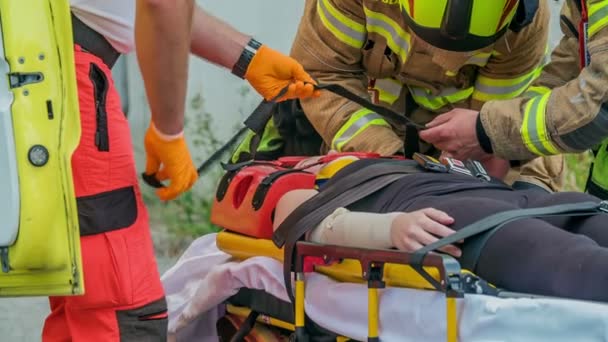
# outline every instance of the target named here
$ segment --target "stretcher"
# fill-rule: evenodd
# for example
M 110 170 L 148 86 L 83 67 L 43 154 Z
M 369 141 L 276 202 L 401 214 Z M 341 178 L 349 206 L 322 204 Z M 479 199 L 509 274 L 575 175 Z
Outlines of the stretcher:
M 430 253 L 416 261 L 415 254 L 392 250 L 375 250 L 321 244 L 299 241 L 295 244 L 293 263 L 288 270 L 295 275 L 295 282 L 286 283 L 284 264 L 285 250 L 274 245 L 271 220 L 276 202 L 289 189 L 312 187 L 315 177 L 308 173 L 293 168 L 295 160 L 261 163 L 253 168 L 243 169 L 243 165 L 228 170 L 220 182 L 210 220 L 224 229 L 220 232 L 195 241 L 174 267 L 163 276 L 169 307 L 169 329 L 179 340 L 200 339 L 212 332 L 211 341 L 216 333 L 222 341 L 275 341 L 279 340 L 312 341 L 336 341 L 361 340 L 376 341 L 539 340 L 568 338 L 572 340 L 603 340 L 608 334 L 608 307 L 604 304 L 540 297 L 528 294 L 512 293 L 498 289 L 466 270 L 452 257 L 439 253 Z M 569 329 L 592 321 L 595 327 L 589 330 Z
M 179 341 L 215 342 L 230 340 L 230 329 L 221 323 L 229 316 L 235 321 L 245 321 L 250 309 L 246 305 L 252 302 L 262 313 L 257 317 L 256 330 L 271 329 L 271 324 L 290 323 L 282 333 L 287 336 L 293 327 L 293 317 L 289 317 L 292 308 L 283 283 L 283 264 L 275 258 L 258 256 L 240 260 L 218 248 L 219 234 L 212 233 L 194 240 L 174 266 L 165 272 L 162 277 L 169 308 L 169 332 Z M 457 299 L 459 341 L 565 341 L 606 341 L 608 337 L 608 305 L 572 300 L 535 297 L 505 298 L 489 295 L 467 294 L 463 298 Z M 387 286 L 379 296 L 380 341 L 397 342 L 446 341 L 446 325 L 445 296 L 442 292 Z M 367 286 L 363 283 L 339 282 L 323 274 L 314 272 L 306 274 L 306 303 L 307 325 L 365 342 L 368 332 Z M 263 338 L 252 338 L 246 341 L 276 341 L 274 335 L 262 332 Z M 268 245 L 250 245 L 244 248 L 256 254 Z M 278 322 L 271 317 L 276 313 L 287 315 L 286 322 Z M 244 249 L 238 239 L 221 243 L 238 243 L 233 248 Z M 265 314 L 260 306 L 267 306 Z

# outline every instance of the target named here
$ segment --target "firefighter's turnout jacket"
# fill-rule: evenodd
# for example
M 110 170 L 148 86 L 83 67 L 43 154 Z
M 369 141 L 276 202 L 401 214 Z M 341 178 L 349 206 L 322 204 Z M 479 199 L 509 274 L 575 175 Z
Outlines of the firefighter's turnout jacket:
M 337 83 L 361 96 L 369 96 L 378 103 L 409 116 L 419 123 L 426 123 L 439 114 L 457 107 L 479 110 L 489 100 L 513 98 L 522 94 L 539 75 L 548 58 L 549 9 L 546 1 L 542 0 L 532 22 L 518 32 L 510 31 L 493 45 L 480 50 L 463 53 L 440 50 L 420 40 L 407 28 L 397 0 L 307 0 L 291 53 L 320 83 Z M 394 122 L 389 122 L 375 113 L 334 94 L 326 93 L 319 98 L 301 101 L 302 107 L 312 124 L 322 137 L 327 149 L 342 151 L 371 151 L 389 155 L 399 152 L 403 147 L 405 128 Z M 530 182 L 556 190 L 560 188 L 563 159 L 560 155 L 532 160 L 510 174 L 511 179 Z M 429 145 L 419 140 L 421 152 L 427 152 Z M 490 120 L 489 125 L 501 124 Z
M 540 77 L 526 93 L 524 97 L 507 101 L 490 101 L 482 109 L 480 116 L 484 128 L 492 143 L 493 152 L 499 156 L 522 159 L 567 152 L 579 152 L 592 148 L 596 154 L 592 176 L 588 185 L 589 192 L 608 200 L 608 104 L 608 33 L 608 0 L 567 0 L 562 7 L 560 18 L 560 26 L 564 36 L 552 53 L 550 62 L 544 69 Z M 585 8 L 587 13 L 586 45 L 582 45 L 585 41 L 585 30 L 581 30 L 581 13 Z

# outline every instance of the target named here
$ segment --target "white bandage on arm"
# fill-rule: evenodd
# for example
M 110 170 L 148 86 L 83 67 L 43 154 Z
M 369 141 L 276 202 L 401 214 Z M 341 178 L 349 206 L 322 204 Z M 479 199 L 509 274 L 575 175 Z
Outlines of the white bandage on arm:
M 392 248 L 393 246 L 390 235 L 392 222 L 399 213 L 384 213 L 352 212 L 345 208 L 338 208 L 311 231 L 308 240 L 319 243 L 355 247 L 378 249 Z

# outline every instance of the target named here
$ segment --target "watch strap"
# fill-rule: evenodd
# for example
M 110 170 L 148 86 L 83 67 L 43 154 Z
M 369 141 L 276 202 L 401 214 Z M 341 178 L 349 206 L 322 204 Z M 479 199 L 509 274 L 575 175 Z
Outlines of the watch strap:
M 262 44 L 253 38 L 252 37 L 244 48 L 239 58 L 235 64 L 232 69 L 232 73 L 238 77 L 244 79 L 247 70 L 251 61 L 255 55 Z

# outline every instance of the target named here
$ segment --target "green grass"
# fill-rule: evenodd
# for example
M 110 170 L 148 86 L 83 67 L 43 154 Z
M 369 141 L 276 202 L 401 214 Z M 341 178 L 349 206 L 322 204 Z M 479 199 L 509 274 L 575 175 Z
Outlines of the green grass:
M 570 154 L 566 155 L 566 165 L 565 180 L 564 191 L 584 191 L 590 167 L 593 157 L 591 151 L 586 153 L 576 154 Z

